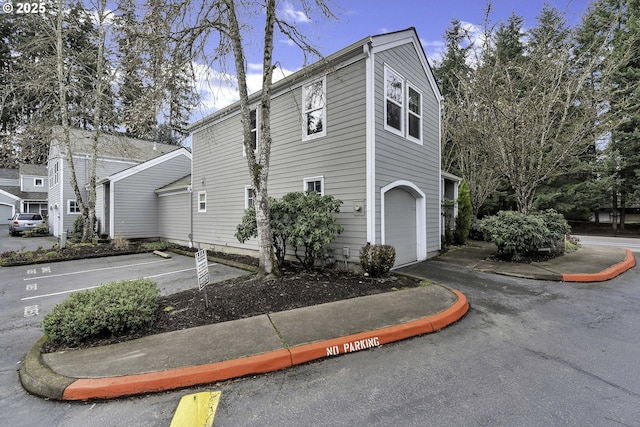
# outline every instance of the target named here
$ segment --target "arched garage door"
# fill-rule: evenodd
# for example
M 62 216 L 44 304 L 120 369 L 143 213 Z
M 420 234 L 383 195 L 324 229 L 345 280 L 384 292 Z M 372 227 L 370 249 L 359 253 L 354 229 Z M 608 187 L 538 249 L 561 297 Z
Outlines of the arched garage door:
M 417 261 L 417 237 L 416 212 L 416 199 L 414 195 L 402 188 L 397 187 L 391 189 L 384 194 L 384 220 L 385 244 L 394 246 L 396 251 L 396 261 L 395 265 L 400 265 L 412 262 Z

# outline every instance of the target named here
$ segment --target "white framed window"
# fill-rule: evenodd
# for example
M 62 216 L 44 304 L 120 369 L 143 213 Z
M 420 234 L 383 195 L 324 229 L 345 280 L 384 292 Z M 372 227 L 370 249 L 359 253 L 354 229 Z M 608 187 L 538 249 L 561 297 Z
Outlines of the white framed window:
M 207 205 L 206 198 L 206 191 L 199 191 L 198 194 L 198 212 L 206 212 Z
M 49 187 L 51 188 L 58 184 L 59 182 L 59 162 L 56 160 L 49 169 Z
M 249 208 L 254 206 L 255 197 L 255 193 L 253 187 L 248 185 L 246 186 L 245 187 L 245 209 L 249 209 Z
M 39 187 L 45 186 L 44 185 L 44 180 L 41 178 L 34 178 L 34 186 Z
M 321 79 L 303 85 L 302 90 L 302 103 L 303 107 L 302 128 L 302 132 L 303 140 L 308 140 L 320 137 L 326 136 L 326 76 Z
M 315 177 L 309 177 L 303 179 L 303 192 L 312 191 L 324 196 L 324 176 L 317 176 Z
M 80 206 L 77 202 L 77 201 L 72 199 L 68 199 L 67 202 L 67 214 L 80 214 L 81 210 Z
M 404 137 L 404 128 L 403 123 L 404 119 L 404 79 L 397 73 L 389 67 L 385 67 L 384 73 L 385 97 L 384 111 L 385 117 L 384 128 L 389 131 Z
M 250 116 L 251 136 L 250 145 L 253 149 L 255 154 L 257 154 L 258 144 L 259 138 L 258 140 L 259 135 L 258 130 L 259 126 L 259 122 L 258 107 L 250 110 Z M 247 157 L 246 156 L 246 149 L 243 143 L 243 156 Z
M 415 88 L 410 84 L 407 84 L 408 89 L 407 94 L 407 138 L 416 142 L 422 144 L 422 95 L 420 91 Z

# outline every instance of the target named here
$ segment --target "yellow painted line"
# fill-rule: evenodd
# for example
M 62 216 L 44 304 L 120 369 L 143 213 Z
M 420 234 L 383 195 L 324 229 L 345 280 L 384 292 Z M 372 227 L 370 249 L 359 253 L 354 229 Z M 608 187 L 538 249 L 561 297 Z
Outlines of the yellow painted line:
M 183 396 L 180 401 L 172 419 L 170 427 L 212 427 L 215 415 L 221 394 L 220 390 L 213 392 L 202 392 Z

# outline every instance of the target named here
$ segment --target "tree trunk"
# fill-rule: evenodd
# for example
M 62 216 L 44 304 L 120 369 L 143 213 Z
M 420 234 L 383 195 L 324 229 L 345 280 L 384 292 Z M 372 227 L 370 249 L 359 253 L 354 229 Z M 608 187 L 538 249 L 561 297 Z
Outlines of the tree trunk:
M 70 134 L 69 116 L 67 100 L 67 87 L 65 82 L 63 29 L 64 9 L 63 0 L 58 0 L 58 13 L 56 25 L 56 69 L 59 95 L 60 118 L 63 134 L 62 141 L 65 151 L 66 161 L 69 168 L 70 182 L 74 192 L 77 202 L 83 216 L 87 214 L 78 185 L 73 157 L 73 152 L 71 147 Z M 60 206 L 60 210 L 64 211 L 65 206 Z
M 612 194 L 612 216 L 611 221 L 613 230 L 617 230 L 617 226 L 618 204 L 618 194 L 616 190 L 614 190 Z
M 254 188 L 256 217 L 259 251 L 259 264 L 258 277 L 271 276 L 273 269 L 273 249 L 268 200 L 267 183 L 268 179 L 270 146 L 269 106 L 271 90 L 271 62 L 273 46 L 273 37 L 275 13 L 275 0 L 268 0 L 266 10 L 265 42 L 262 97 L 262 101 L 268 103 L 261 108 L 261 135 L 258 160 L 251 145 L 251 134 L 250 115 L 245 66 L 245 57 L 239 25 L 236 14 L 234 0 L 225 0 L 229 22 L 229 37 L 233 48 L 240 99 L 240 107 L 243 127 L 244 145 L 248 166 Z

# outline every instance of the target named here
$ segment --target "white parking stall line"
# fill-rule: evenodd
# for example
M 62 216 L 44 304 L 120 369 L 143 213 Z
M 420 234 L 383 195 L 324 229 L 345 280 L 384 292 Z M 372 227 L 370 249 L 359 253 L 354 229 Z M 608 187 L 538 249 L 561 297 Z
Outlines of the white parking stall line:
M 144 279 L 150 279 L 163 276 L 179 273 L 189 271 L 195 270 L 195 268 L 189 268 L 187 269 L 179 270 L 163 273 L 149 276 L 145 276 Z
M 147 265 L 156 263 L 165 262 L 165 260 L 155 260 L 157 261 L 152 261 L 141 263 L 132 264 L 120 266 L 107 267 L 95 269 L 79 271 L 75 272 L 63 273 L 49 275 L 43 276 L 30 277 L 23 279 L 23 281 L 49 278 L 66 276 L 79 274 L 83 274 L 92 272 L 108 270 L 115 269 L 119 269 L 139 266 L 143 265 Z
M 99 285 L 95 286 L 94 286 L 76 289 L 64 291 L 53 293 L 34 296 L 21 298 L 21 301 L 34 300 L 32 299 L 44 298 L 54 296 L 77 292 L 93 289 L 99 287 Z
M 25 301 L 34 299 L 43 298 L 61 295 L 70 293 L 79 292 L 85 290 L 93 289 L 99 287 L 100 285 L 75 289 L 52 293 L 21 298 L 21 301 Z M 195 268 L 186 269 L 173 271 L 172 271 L 155 275 L 147 276 L 143 278 L 148 279 L 175 274 L 195 270 Z M 132 281 L 137 279 L 131 279 Z

